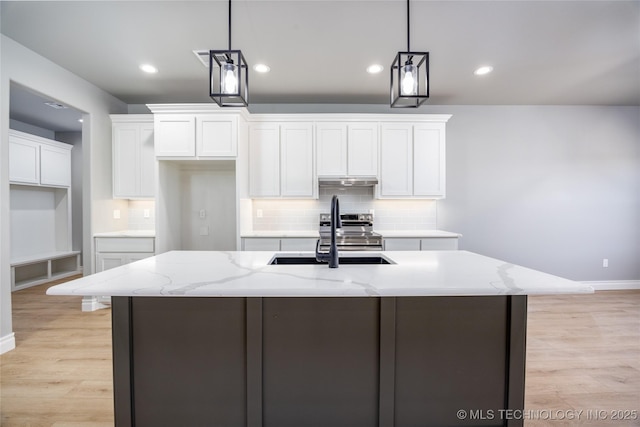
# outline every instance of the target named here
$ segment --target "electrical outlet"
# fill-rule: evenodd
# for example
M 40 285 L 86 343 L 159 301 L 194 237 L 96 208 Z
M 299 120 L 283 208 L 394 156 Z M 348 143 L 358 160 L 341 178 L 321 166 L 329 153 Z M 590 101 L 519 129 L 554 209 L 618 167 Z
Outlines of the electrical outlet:
M 257 209 L 256 214 L 257 218 L 262 218 L 263 216 L 263 210 L 261 209 Z
M 209 227 L 207 226 L 201 226 L 200 229 L 200 236 L 205 236 L 209 235 Z
M 375 210 L 373 209 L 369 209 L 369 214 L 374 215 L 375 215 Z
M 144 218 L 150 218 L 150 210 L 148 209 L 144 209 L 143 214 Z
M 602 264 L 603 268 L 608 268 L 609 264 L 608 258 L 607 260 L 606 258 L 602 260 Z
M 113 219 L 120 219 L 121 217 L 120 211 L 119 209 L 115 209 L 113 212 Z

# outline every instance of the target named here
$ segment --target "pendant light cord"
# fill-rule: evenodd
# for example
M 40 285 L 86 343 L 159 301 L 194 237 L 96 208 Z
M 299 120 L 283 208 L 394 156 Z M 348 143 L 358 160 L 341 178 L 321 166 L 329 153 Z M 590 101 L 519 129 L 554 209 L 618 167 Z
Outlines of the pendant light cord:
M 229 49 L 227 50 L 231 50 L 231 0 L 229 0 L 228 7 L 228 31 Z
M 407 51 L 409 52 L 411 51 L 410 46 L 410 13 L 409 6 L 410 8 L 409 1 L 411 0 L 407 0 Z

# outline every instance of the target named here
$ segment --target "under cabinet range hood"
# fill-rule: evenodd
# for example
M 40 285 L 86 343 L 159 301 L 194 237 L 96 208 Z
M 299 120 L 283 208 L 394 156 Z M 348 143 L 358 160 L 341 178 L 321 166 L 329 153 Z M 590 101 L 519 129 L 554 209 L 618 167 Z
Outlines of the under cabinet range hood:
M 378 178 L 374 176 L 346 176 L 342 177 L 334 176 L 319 176 L 318 179 L 319 187 L 330 187 L 334 188 L 339 187 L 371 187 L 378 184 Z

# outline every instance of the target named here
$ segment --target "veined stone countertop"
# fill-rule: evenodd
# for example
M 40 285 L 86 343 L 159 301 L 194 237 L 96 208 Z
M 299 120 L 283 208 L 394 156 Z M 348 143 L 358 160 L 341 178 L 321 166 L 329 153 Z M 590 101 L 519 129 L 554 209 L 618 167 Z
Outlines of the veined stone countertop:
M 272 257 L 279 252 L 238 252 L 172 251 L 52 287 L 47 290 L 48 295 L 121 296 L 249 297 L 342 297 L 508 295 L 581 293 L 593 293 L 593 288 L 584 284 L 466 251 L 438 251 L 378 252 L 395 263 L 390 265 L 341 265 L 336 269 L 330 269 L 325 265 L 267 265 Z M 371 256 L 375 252 L 349 252 L 346 257 Z M 298 256 L 313 256 L 313 252 L 298 252 Z
M 121 231 L 109 232 L 95 233 L 93 237 L 155 237 L 155 230 L 119 230 Z
M 462 236 L 461 234 L 440 230 L 381 230 L 375 229 L 374 231 L 380 234 L 384 237 L 391 238 L 439 238 L 443 237 L 448 238 L 457 238 Z M 304 230 L 300 231 L 296 230 L 266 230 L 264 231 L 253 231 L 241 233 L 241 237 L 246 238 L 318 238 L 319 234 L 318 230 Z
M 380 234 L 385 238 L 458 238 L 462 236 L 461 234 L 442 230 L 385 230 L 375 229 L 374 231 Z
M 266 230 L 245 232 L 241 233 L 241 238 L 315 238 L 319 238 L 319 231 L 317 230 Z

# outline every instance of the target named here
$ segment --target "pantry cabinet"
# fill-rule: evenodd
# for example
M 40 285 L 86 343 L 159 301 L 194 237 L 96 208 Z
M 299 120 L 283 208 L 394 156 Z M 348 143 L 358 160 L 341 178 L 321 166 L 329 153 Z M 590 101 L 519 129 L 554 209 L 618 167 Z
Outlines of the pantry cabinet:
M 153 115 L 111 115 L 112 123 L 113 159 L 113 198 L 139 199 L 153 198 L 155 193 L 156 179 L 156 160 L 154 152 L 154 130 Z

